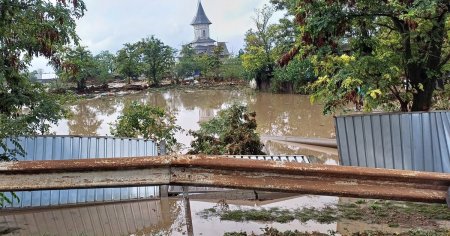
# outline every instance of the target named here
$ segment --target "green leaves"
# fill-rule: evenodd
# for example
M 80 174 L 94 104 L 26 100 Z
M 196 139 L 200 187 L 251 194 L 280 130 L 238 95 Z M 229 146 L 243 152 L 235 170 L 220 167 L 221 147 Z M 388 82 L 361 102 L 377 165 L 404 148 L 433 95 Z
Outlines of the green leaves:
M 48 132 L 51 124 L 54 124 L 65 115 L 62 105 L 63 101 L 61 97 L 48 94 L 42 85 L 32 83 L 28 80 L 27 68 L 34 57 L 41 56 L 51 60 L 55 65 L 60 65 L 58 54 L 63 46 L 78 42 L 75 26 L 75 20 L 84 14 L 85 6 L 82 0 L 70 0 L 66 3 L 61 0 L 53 1 L 31 0 L 0 0 L 0 137 L 0 160 L 5 161 L 13 159 L 20 155 L 24 155 L 25 151 L 17 140 L 17 136 L 44 134 Z M 13 192 L 11 200 L 4 194 L 0 192 L 0 205 L 6 202 L 10 203 L 14 199 L 18 198 Z M 8 147 L 5 139 L 10 139 L 14 147 Z
M 166 45 L 160 40 L 152 36 L 132 44 L 128 43 L 117 53 L 116 62 L 117 72 L 121 75 L 127 78 L 129 83 L 131 82 L 131 78 L 136 78 L 143 74 L 149 79 L 149 84 L 153 83 L 154 85 L 158 86 L 161 80 L 170 73 L 170 69 L 174 66 L 175 62 L 174 54 L 176 50 Z
M 123 111 L 123 115 L 118 118 L 117 122 L 112 124 L 111 131 L 112 134 L 117 137 L 125 137 L 151 139 L 157 141 L 155 142 L 165 141 L 169 151 L 173 151 L 177 146 L 177 141 L 174 137 L 175 133 L 182 130 L 180 126 L 176 125 L 176 119 L 174 115 L 162 108 L 158 107 L 154 107 L 136 102 L 132 102 L 131 104 L 126 104 Z
M 128 79 L 128 83 L 131 83 L 131 78 L 136 78 L 141 74 L 142 70 L 140 62 L 139 53 L 137 44 L 130 44 L 126 43 L 124 47 L 117 52 L 116 61 L 115 60 L 116 65 L 116 69 L 118 73 Z
M 68 47 L 64 48 L 62 53 L 60 55 L 62 62 L 60 66 L 55 66 L 55 69 L 59 72 L 58 74 L 60 78 L 70 82 L 74 82 L 77 83 L 77 91 L 82 92 L 87 88 L 86 83 L 88 79 L 97 77 L 102 73 L 98 70 L 102 69 L 95 59 L 90 51 L 86 47 L 78 46 L 74 48 Z
M 329 113 L 348 108 L 348 104 L 354 103 L 358 109 L 363 103 L 364 110 L 383 109 L 387 107 L 391 110 L 411 111 L 430 110 L 432 103 L 432 95 L 437 81 L 448 81 L 448 62 L 450 58 L 449 29 L 449 9 L 448 2 L 443 0 L 403 1 L 376 1 L 372 0 L 352 1 L 315 1 L 299 0 L 291 12 L 297 12 L 296 19 L 299 25 L 300 34 L 297 41 L 300 46 L 300 57 L 308 59 L 313 63 L 316 76 L 320 78 L 328 78 L 326 82 L 322 80 L 316 82 L 310 87 L 314 93 L 312 100 L 319 100 L 324 103 L 324 112 Z
M 167 75 L 172 67 L 175 63 L 175 57 L 174 59 L 175 50 L 169 46 L 165 45 L 162 41 L 158 39 L 153 36 L 149 37 L 151 38 L 146 38 L 141 41 L 137 43 L 139 53 L 142 59 L 141 64 L 142 66 L 142 70 L 146 77 L 152 80 L 153 84 L 158 85 L 163 77 Z
M 246 107 L 235 104 L 230 107 L 230 108 L 220 111 L 218 115 L 210 121 L 200 124 L 200 131 L 190 131 L 190 134 L 194 136 L 195 140 L 191 142 L 192 150 L 188 153 L 193 154 L 227 155 L 261 155 L 265 154 L 261 150 L 263 147 L 258 135 L 255 131 L 257 126 L 255 113 L 248 112 Z
M 266 5 L 262 9 L 256 10 L 256 13 L 253 19 L 255 25 L 255 29 L 251 29 L 246 33 L 245 44 L 245 52 L 242 56 L 243 66 L 246 71 L 251 77 L 252 80 L 255 77 L 261 77 L 261 74 L 271 75 L 275 62 L 275 57 L 272 51 L 273 50 L 275 37 L 273 27 L 269 22 L 274 12 L 274 9 Z

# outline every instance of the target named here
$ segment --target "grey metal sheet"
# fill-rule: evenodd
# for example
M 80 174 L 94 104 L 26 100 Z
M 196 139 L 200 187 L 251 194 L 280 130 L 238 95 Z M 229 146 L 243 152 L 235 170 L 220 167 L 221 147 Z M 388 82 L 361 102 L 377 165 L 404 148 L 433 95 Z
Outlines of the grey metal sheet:
M 450 111 L 437 111 L 435 112 L 399 113 L 387 113 L 341 116 L 336 117 L 335 121 L 340 161 L 341 165 L 371 167 L 393 169 L 413 170 L 450 173 Z
M 310 163 L 310 162 L 307 156 L 300 155 L 296 156 L 283 156 L 263 155 L 228 155 L 224 157 L 242 159 L 259 160 L 276 161 L 293 162 L 306 163 Z
M 296 156 L 284 156 L 262 155 L 227 155 L 223 157 L 225 157 L 229 158 L 244 159 L 256 160 L 265 161 L 274 161 L 291 162 L 306 163 L 310 163 L 310 162 L 307 156 L 300 155 Z M 190 187 L 189 190 L 190 193 L 199 193 L 215 191 L 226 191 L 231 189 L 221 188 L 199 187 Z M 178 194 L 183 192 L 182 187 L 180 186 L 169 186 L 169 192 L 173 194 Z
M 105 235 L 109 236 L 140 235 L 150 229 L 159 229 L 163 232 L 169 232 L 175 218 L 171 216 L 170 209 L 176 207 L 176 201 L 156 201 L 149 201 L 123 202 L 111 204 L 89 205 L 65 208 L 52 208 L 35 211 L 4 211 L 0 212 L 0 222 L 3 222 L 7 227 L 20 229 L 6 235 L 28 236 L 33 235 Z
M 49 160 L 60 160 L 79 159 L 102 158 L 135 157 L 146 156 L 158 156 L 158 146 L 154 141 L 139 139 L 128 139 L 109 137 L 90 137 L 68 136 L 37 136 L 35 137 L 18 137 L 19 142 L 26 151 L 25 157 L 17 157 L 18 161 Z M 128 200 L 159 197 L 159 187 L 148 186 L 148 187 L 111 188 L 87 189 L 55 190 L 47 191 L 30 191 L 16 192 L 21 202 L 15 201 L 11 204 L 5 204 L 3 208 L 37 207 L 54 206 L 71 204 L 94 203 L 113 201 Z M 11 140 L 7 140 L 7 144 L 10 148 L 14 146 Z M 7 196 L 11 197 L 11 193 L 5 193 Z

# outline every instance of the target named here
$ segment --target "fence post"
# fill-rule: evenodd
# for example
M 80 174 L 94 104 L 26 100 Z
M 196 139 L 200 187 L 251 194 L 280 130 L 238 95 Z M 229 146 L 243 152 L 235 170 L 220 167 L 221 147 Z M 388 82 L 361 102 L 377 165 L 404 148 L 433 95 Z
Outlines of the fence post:
M 160 198 L 167 198 L 169 195 L 169 185 L 162 185 L 160 186 L 159 187 L 159 192 Z M 166 143 L 163 139 L 159 144 L 159 151 L 158 155 L 160 156 L 165 155 L 167 154 L 166 147 Z

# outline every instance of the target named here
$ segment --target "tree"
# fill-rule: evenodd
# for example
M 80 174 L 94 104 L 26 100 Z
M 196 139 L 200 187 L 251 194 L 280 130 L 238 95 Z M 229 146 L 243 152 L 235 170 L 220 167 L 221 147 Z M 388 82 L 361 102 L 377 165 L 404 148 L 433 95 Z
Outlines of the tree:
M 49 59 L 55 63 L 59 62 L 56 52 L 63 46 L 78 41 L 75 29 L 75 20 L 84 14 L 85 6 L 83 0 L 58 0 L 54 1 L 32 0 L 0 0 L 0 135 L 0 148 L 4 150 L 0 155 L 1 160 L 7 160 L 26 153 L 17 141 L 17 137 L 21 135 L 28 135 L 47 132 L 50 124 L 56 123 L 64 114 L 60 98 L 47 94 L 42 85 L 31 83 L 27 77 L 27 68 L 34 56 L 42 56 Z M 0 193 L 0 206 L 5 201 L 10 202 L 12 201 Z M 15 145 L 13 148 L 6 146 L 6 141 L 9 137 Z M 27 108 L 27 112 L 22 111 Z
M 140 52 L 142 56 L 142 67 L 144 75 L 150 80 L 157 86 L 158 86 L 162 78 L 168 73 L 175 62 L 174 56 L 175 50 L 170 47 L 166 45 L 161 41 L 153 36 L 149 37 L 151 38 L 146 38 L 138 43 Z
M 240 57 L 238 56 L 231 56 L 231 57 L 224 59 L 223 58 L 222 64 L 220 68 L 220 73 L 222 77 L 222 78 L 229 79 L 243 79 L 245 76 L 245 71 L 242 65 L 242 61 Z
M 167 111 L 163 108 L 150 106 L 145 104 L 141 104 L 136 102 L 126 105 L 123 111 L 123 115 L 119 117 L 116 123 L 114 123 L 111 129 L 111 133 L 117 137 L 128 137 L 150 139 L 160 142 L 164 140 L 169 151 L 173 151 L 176 147 L 178 143 L 174 136 L 176 132 L 181 130 L 181 127 L 175 124 L 176 120 L 175 116 Z
M 116 68 L 115 59 L 116 61 L 115 55 L 108 51 L 103 51 L 94 57 L 94 58 L 97 68 L 97 74 L 96 76 L 98 80 L 104 84 L 105 84 L 109 81 L 108 80 L 112 78 L 114 73 L 116 72 Z
M 83 92 L 87 87 L 87 80 L 101 75 L 102 73 L 101 68 L 94 58 L 91 52 L 85 47 L 82 46 L 78 46 L 75 48 L 66 47 L 61 54 L 62 63 L 55 66 L 60 78 L 73 82 L 77 83 L 77 92 Z
M 448 79 L 448 65 L 450 57 L 449 33 L 450 29 L 449 11 L 450 5 L 447 0 L 378 1 L 372 0 L 350 1 L 319 1 L 297 0 L 294 9 L 297 14 L 296 21 L 300 26 L 299 43 L 301 47 L 300 53 L 302 58 L 309 58 L 314 64 L 316 73 L 319 79 L 312 87 L 315 92 L 311 100 L 319 99 L 325 103 L 325 112 L 330 112 L 356 100 L 359 95 L 364 101 L 364 108 L 368 111 L 381 105 L 404 111 L 428 111 L 432 105 L 432 97 L 437 84 L 442 86 Z M 284 2 L 294 2 L 288 0 Z
M 264 83 L 268 83 L 272 74 L 275 63 L 275 59 L 272 50 L 274 46 L 274 38 L 273 25 L 270 25 L 269 22 L 274 12 L 274 9 L 266 5 L 261 9 L 256 11 L 256 15 L 254 19 L 256 30 L 251 29 L 246 33 L 245 42 L 245 53 L 242 55 L 243 65 L 248 74 L 253 78 L 255 78 L 259 89 L 262 89 Z
M 176 64 L 174 68 L 175 70 L 175 74 L 176 74 L 178 78 L 184 78 L 192 76 L 196 72 L 194 71 L 198 71 L 201 69 L 197 59 L 198 55 L 196 55 L 194 49 L 189 45 L 184 45 L 181 50 L 180 55 L 181 56 L 179 60 Z
M 98 54 L 95 57 L 95 59 L 105 67 L 108 74 L 112 75 L 116 70 L 116 66 L 115 61 L 116 60 L 115 55 L 110 52 L 106 50 L 107 51 L 102 51 Z
M 283 67 L 279 67 L 275 68 L 271 85 L 272 89 L 275 91 L 306 94 L 308 93 L 307 88 L 308 84 L 315 80 L 315 75 L 313 66 L 309 60 L 303 60 L 299 57 L 295 57 L 289 64 Z
M 224 49 L 222 45 L 219 45 L 215 47 L 214 48 L 211 55 L 208 55 L 208 65 L 211 69 L 212 73 L 215 78 L 219 78 L 220 76 L 220 68 L 221 68 L 223 64 L 222 60 L 222 56 L 224 51 Z
M 139 53 L 137 49 L 138 48 L 136 44 L 132 44 L 126 43 L 122 49 L 118 51 L 115 63 L 116 63 L 117 72 L 128 80 L 128 84 L 130 84 L 132 78 L 136 78 L 141 74 L 141 70 L 139 62 Z
M 0 146 L 5 151 L 2 155 L 4 160 L 13 157 L 18 153 L 4 145 L 5 138 L 48 131 L 49 124 L 55 123 L 64 115 L 60 99 L 47 94 L 41 85 L 30 83 L 26 71 L 33 57 L 40 56 L 48 58 L 55 64 L 59 64 L 58 51 L 65 45 L 78 42 L 74 21 L 84 15 L 85 6 L 82 0 L 74 1 L 70 0 L 66 1 L 59 0 L 55 1 L 29 0 L 0 0 L 0 7 L 0 93 Z M 23 108 L 28 108 L 30 112 L 22 112 Z M 20 145 L 16 145 L 17 149 L 21 149 Z

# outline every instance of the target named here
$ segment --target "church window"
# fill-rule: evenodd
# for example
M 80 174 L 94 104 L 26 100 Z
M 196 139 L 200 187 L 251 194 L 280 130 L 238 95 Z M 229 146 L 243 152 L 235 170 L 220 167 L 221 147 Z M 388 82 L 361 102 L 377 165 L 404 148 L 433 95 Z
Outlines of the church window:
M 206 37 L 206 31 L 204 29 L 202 32 L 202 36 L 205 37 Z

